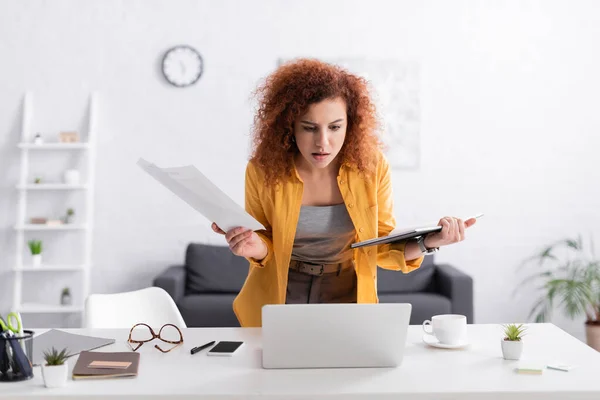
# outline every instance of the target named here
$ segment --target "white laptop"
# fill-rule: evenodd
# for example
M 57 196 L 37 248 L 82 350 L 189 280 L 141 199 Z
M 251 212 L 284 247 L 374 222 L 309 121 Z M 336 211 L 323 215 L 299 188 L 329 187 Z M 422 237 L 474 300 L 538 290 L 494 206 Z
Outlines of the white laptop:
M 269 369 L 280 368 L 336 368 L 359 367 L 397 367 L 402 363 L 411 311 L 411 304 L 404 303 L 380 304 L 309 304 L 265 305 L 262 309 L 263 368 Z

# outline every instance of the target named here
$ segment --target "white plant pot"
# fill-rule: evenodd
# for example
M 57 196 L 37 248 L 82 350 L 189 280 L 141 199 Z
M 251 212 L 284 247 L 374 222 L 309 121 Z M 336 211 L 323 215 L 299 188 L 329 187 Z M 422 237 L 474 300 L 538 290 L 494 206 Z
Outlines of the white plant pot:
M 39 268 L 42 264 L 42 255 L 40 254 L 34 254 L 36 255 L 32 255 L 32 266 L 36 268 Z
M 54 366 L 42 365 L 42 374 L 45 386 L 48 388 L 54 388 L 63 387 L 66 385 L 68 374 L 68 363 L 66 362 L 62 365 Z
M 517 341 L 509 341 L 502 338 L 501 343 L 502 351 L 504 359 L 509 360 L 519 360 L 521 357 L 523 349 L 523 340 Z

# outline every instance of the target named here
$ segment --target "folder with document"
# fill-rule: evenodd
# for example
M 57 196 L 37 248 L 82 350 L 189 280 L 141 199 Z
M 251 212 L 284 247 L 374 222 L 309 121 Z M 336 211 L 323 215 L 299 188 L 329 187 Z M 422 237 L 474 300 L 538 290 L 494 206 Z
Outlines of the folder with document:
M 146 172 L 210 221 L 215 223 L 225 232 L 236 227 L 243 227 L 253 230 L 264 230 L 265 227 L 222 191 L 193 165 L 179 167 L 161 168 L 152 163 L 140 158 L 136 164 Z
M 432 233 L 442 231 L 442 226 L 432 224 L 419 227 L 392 231 L 389 235 L 358 242 L 351 244 L 351 248 L 356 248 L 379 245 L 404 241 Z M 465 219 L 465 221 L 471 218 L 475 218 L 477 219 L 483 216 L 483 212 Z

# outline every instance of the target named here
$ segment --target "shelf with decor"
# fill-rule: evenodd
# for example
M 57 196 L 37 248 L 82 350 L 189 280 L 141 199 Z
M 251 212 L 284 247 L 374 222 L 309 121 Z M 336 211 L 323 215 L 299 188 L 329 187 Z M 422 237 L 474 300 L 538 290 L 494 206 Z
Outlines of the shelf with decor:
M 39 134 L 34 135 L 32 127 L 33 111 L 33 93 L 29 92 L 24 95 L 22 118 L 21 137 L 17 146 L 21 153 L 19 181 L 15 185 L 18 195 L 17 219 L 13 228 L 16 233 L 16 251 L 14 265 L 11 270 L 13 274 L 13 302 L 12 309 L 22 313 L 83 313 L 85 300 L 89 294 L 90 286 L 90 270 L 92 266 L 92 248 L 94 212 L 95 162 L 96 125 L 98 101 L 97 93 L 90 93 L 87 108 L 87 132 L 82 132 L 82 138 L 77 131 L 61 131 L 56 141 L 48 141 Z M 50 274 L 61 274 L 61 279 L 66 276 L 76 280 L 73 287 L 77 290 L 76 296 L 71 297 L 71 291 L 63 288 L 59 302 L 50 302 L 24 298 L 23 294 L 28 292 L 24 286 L 40 273 L 44 273 L 43 280 L 59 279 Z M 62 151 L 66 151 L 70 161 L 76 160 L 85 161 L 85 179 L 81 179 L 78 168 L 65 170 L 62 181 L 46 181 L 40 177 L 30 177 L 33 154 L 41 151 L 52 151 L 42 157 L 45 162 L 59 160 L 64 156 Z M 28 202 L 33 200 L 47 202 L 53 200 L 54 192 L 70 195 L 73 192 L 81 192 L 83 197 L 78 197 L 79 205 L 86 210 L 79 217 L 71 207 L 67 208 L 66 215 L 54 218 L 39 216 L 28 217 Z M 46 250 L 47 243 L 53 243 L 53 237 L 62 233 L 64 235 L 82 235 L 80 254 L 75 262 L 64 259 L 56 262 L 42 261 L 42 256 Z M 54 253 L 66 258 L 67 253 L 58 249 Z M 68 303 L 60 305 L 65 297 L 65 289 L 68 294 Z M 27 260 L 25 256 L 28 249 L 32 260 Z M 40 236 L 33 238 L 30 232 L 38 232 Z M 73 153 L 82 150 L 86 151 Z
M 33 184 L 17 185 L 17 190 L 35 190 L 33 191 L 42 190 L 86 190 L 89 186 L 85 184 L 71 184 L 53 183 L 48 184 Z
M 46 265 L 42 264 L 38 266 L 24 265 L 20 267 L 13 267 L 13 271 L 32 272 L 48 272 L 71 271 L 83 271 L 87 266 L 82 264 L 80 265 L 52 265 L 54 264 Z
M 38 144 L 32 143 L 19 143 L 18 146 L 20 149 L 27 150 L 86 150 L 90 148 L 90 143 L 42 143 Z
M 56 230 L 60 231 L 79 230 L 85 230 L 90 229 L 88 225 L 65 224 L 59 225 L 37 224 L 26 224 L 24 225 L 18 225 L 14 227 L 15 230 L 20 231 L 51 231 Z
M 52 305 L 40 303 L 23 303 L 15 308 L 16 312 L 25 313 L 81 313 L 84 311 L 84 307 L 80 305 L 75 306 L 73 305 L 68 306 L 60 305 Z

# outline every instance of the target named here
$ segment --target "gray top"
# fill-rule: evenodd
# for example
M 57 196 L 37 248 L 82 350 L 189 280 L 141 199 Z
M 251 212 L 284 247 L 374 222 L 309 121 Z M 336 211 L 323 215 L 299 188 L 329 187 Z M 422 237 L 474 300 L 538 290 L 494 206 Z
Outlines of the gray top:
M 321 264 L 332 264 L 344 262 L 352 258 L 352 250 L 349 245 L 354 242 L 356 231 L 344 203 L 338 205 L 326 206 L 301 206 L 291 258 L 295 260 Z

